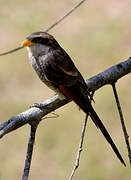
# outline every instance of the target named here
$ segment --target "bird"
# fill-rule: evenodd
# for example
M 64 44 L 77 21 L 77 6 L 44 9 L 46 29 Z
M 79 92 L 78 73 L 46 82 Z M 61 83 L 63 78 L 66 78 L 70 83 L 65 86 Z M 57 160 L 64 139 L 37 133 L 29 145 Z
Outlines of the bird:
M 43 82 L 51 89 L 57 93 L 59 95 L 60 99 L 67 98 L 72 101 L 73 101 L 82 109 L 85 114 L 89 115 L 96 126 L 98 128 L 99 128 L 102 133 L 107 141 L 111 146 L 116 155 L 123 165 L 126 166 L 126 165 L 120 153 L 112 139 L 98 115 L 94 109 L 91 103 L 92 98 L 89 91 L 86 83 L 83 77 L 68 54 L 67 53 L 60 45 L 52 35 L 46 32 L 45 32 L 39 31 L 41 32 L 35 32 L 27 36 L 26 39 L 22 42 L 21 47 L 27 47 L 30 62 L 37 74 L 41 80 Z

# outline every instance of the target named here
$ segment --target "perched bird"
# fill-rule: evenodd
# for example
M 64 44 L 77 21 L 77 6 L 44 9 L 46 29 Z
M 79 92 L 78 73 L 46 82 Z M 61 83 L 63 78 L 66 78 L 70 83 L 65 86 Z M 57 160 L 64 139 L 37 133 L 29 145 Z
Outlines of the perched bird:
M 28 52 L 30 61 L 32 65 L 42 82 L 43 82 L 50 88 L 56 92 L 60 97 L 61 98 L 66 97 L 73 101 L 88 115 L 89 115 L 97 127 L 99 128 L 106 139 L 111 146 L 117 156 L 121 162 L 122 163 L 126 166 L 124 161 L 117 148 L 105 127 L 97 114 L 93 108 L 91 104 L 91 96 L 88 90 L 88 88 L 81 74 L 78 70 L 69 56 L 65 51 L 58 43 L 53 36 L 45 32 L 35 32 L 31 34 L 30 34 L 23 42 L 21 46 L 23 47 L 27 47 Z M 3 53 L 5 54 L 9 53 L 8 51 L 7 53 Z

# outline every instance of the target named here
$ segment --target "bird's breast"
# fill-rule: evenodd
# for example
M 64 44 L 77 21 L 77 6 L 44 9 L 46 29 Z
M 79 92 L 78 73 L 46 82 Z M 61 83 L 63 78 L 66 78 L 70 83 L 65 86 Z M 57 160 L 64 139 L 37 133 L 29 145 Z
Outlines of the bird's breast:
M 43 55 L 42 57 L 42 61 L 41 59 L 38 55 L 38 57 L 33 56 L 33 55 L 30 51 L 29 53 L 29 59 L 31 64 L 36 72 L 38 76 L 41 80 L 41 81 L 45 83 L 48 87 L 56 92 L 57 91 L 55 87 L 53 85 L 48 79 L 45 74 L 44 69 L 45 69 L 44 64 L 45 66 L 44 61 L 46 61 L 47 55 Z

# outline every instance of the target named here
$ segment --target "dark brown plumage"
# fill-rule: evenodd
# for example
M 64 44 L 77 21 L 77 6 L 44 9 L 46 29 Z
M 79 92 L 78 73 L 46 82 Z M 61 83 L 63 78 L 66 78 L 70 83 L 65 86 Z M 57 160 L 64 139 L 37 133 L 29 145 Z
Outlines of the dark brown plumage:
M 88 90 L 87 86 L 82 76 L 67 53 L 64 50 L 58 43 L 54 38 L 54 37 L 47 33 L 43 32 L 35 32 L 28 36 L 26 40 L 23 42 L 22 47 L 26 46 L 28 48 L 29 56 L 30 61 L 36 72 L 41 80 L 48 86 L 56 92 L 62 97 L 63 95 L 76 103 L 85 113 L 90 115 L 91 118 L 95 124 L 101 131 L 104 136 L 111 146 L 114 151 L 121 162 L 125 165 L 125 163 L 119 152 L 117 148 L 106 129 L 98 116 L 94 110 L 91 104 L 90 99 L 90 94 Z

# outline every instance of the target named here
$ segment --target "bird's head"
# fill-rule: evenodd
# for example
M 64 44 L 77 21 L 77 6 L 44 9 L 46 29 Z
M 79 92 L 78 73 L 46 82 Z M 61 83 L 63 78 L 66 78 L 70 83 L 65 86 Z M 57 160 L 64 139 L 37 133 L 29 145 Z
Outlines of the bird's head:
M 31 34 L 23 41 L 21 46 L 23 47 L 27 47 L 28 51 L 34 55 L 39 55 L 40 53 L 44 53 L 46 54 L 49 50 L 50 49 L 52 48 L 55 49 L 59 47 L 59 45 L 53 36 L 45 32 L 35 32 Z

